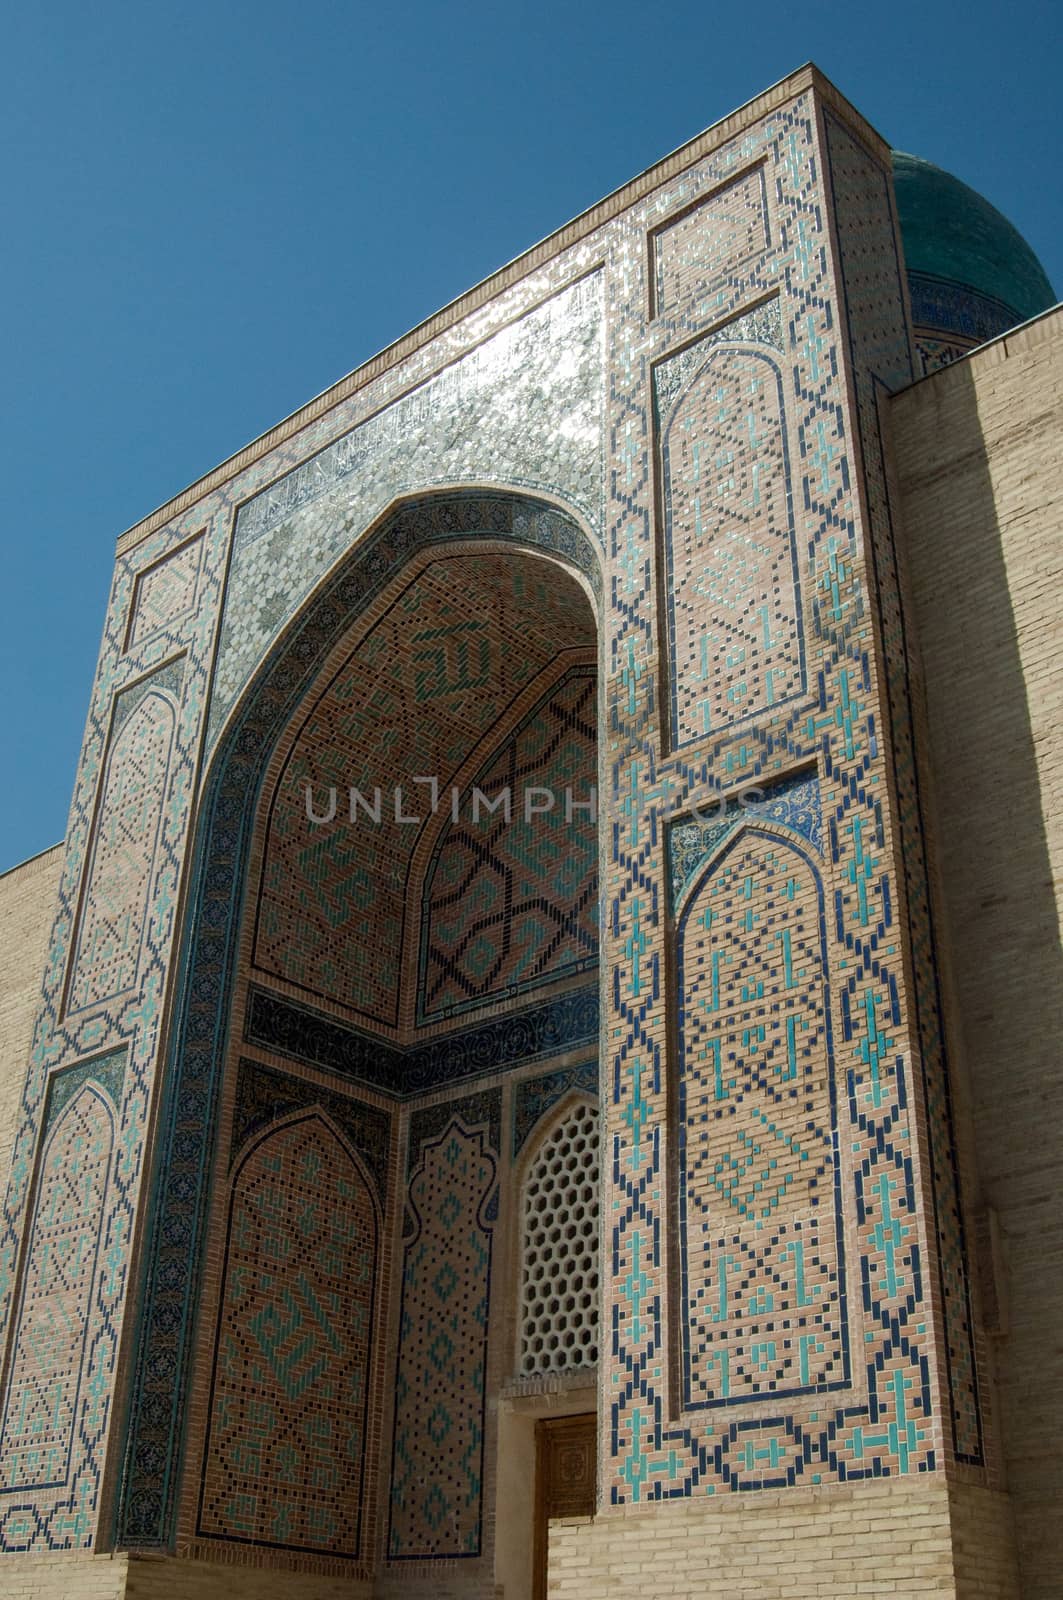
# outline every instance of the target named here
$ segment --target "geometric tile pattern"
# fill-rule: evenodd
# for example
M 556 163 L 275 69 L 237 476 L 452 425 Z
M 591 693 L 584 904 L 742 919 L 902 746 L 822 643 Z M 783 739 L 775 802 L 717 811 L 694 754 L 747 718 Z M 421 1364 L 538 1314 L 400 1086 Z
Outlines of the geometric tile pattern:
M 251 1137 L 298 1110 L 314 1108 L 325 1112 L 363 1162 L 374 1184 L 381 1211 L 385 1208 L 389 1179 L 392 1116 L 389 1111 L 334 1092 L 319 1085 L 248 1058 L 239 1059 L 230 1148 L 230 1163 Z
M 590 608 L 575 585 L 549 585 L 537 562 L 487 553 L 437 561 L 417 575 L 300 712 L 300 732 L 272 796 L 255 936 L 254 963 L 259 970 L 339 1003 L 368 1021 L 398 1026 L 399 982 L 411 895 L 408 883 L 411 855 L 423 828 L 401 818 L 431 819 L 431 793 L 416 777 L 437 777 L 441 809 L 450 806 L 451 780 L 489 729 L 505 718 L 509 705 L 557 655 L 559 648 L 594 639 Z M 521 938 L 534 939 L 531 910 L 524 911 L 525 932 L 515 906 L 500 935 L 517 943 L 511 965 L 519 966 Z M 309 784 L 315 817 L 328 816 L 330 794 L 337 795 L 337 812 L 329 823 L 313 823 L 306 812 Z M 461 977 L 469 977 L 480 963 L 480 945 L 467 953 Z M 557 739 L 561 763 L 572 741 L 562 720 Z M 535 838 L 547 835 L 546 851 L 555 831 L 536 818 Z M 352 787 L 363 796 L 371 811 L 349 798 Z M 520 638 L 521 650 L 503 648 L 503 640 Z
M 593 527 L 600 528 L 602 499 L 601 420 L 604 387 L 601 357 L 603 309 L 602 272 L 584 270 L 574 283 L 569 267 L 546 299 L 517 319 L 495 310 L 496 330 L 485 339 L 485 318 L 479 319 L 473 347 L 458 361 L 451 342 L 440 372 L 409 388 L 409 365 L 398 375 L 400 390 L 384 408 L 374 400 L 355 427 L 337 433 L 335 420 L 325 417 L 322 448 L 315 451 L 300 433 L 259 469 L 260 493 L 240 496 L 210 711 L 209 742 L 270 646 L 320 579 L 400 493 L 433 485 L 503 484 L 530 491 L 545 487 L 557 493 Z
M 598 1042 L 600 999 L 596 983 L 509 1010 L 456 1031 L 434 1035 L 423 1043 L 403 1047 L 257 986 L 251 988 L 245 1019 L 245 1039 L 297 1061 L 317 1066 L 397 1098 L 414 1096 L 551 1057 Z
M 597 1107 L 580 1101 L 553 1126 L 539 1147 L 522 1187 L 522 1240 L 519 1375 L 525 1376 L 595 1367 L 598 1359 L 599 1289 L 599 1117 Z
M 735 347 L 714 342 L 703 363 L 662 421 L 661 440 L 669 630 L 672 661 L 672 738 L 679 748 L 785 702 L 803 689 L 803 660 L 796 552 L 790 502 L 791 488 L 781 368 L 765 349 Z
M 909 344 L 888 203 L 881 192 L 853 222 L 870 239 L 865 263 L 841 280 L 832 248 L 821 115 L 811 94 L 801 93 L 711 153 L 672 193 L 677 210 L 724 180 L 735 164 L 766 156 L 772 244 L 759 259 L 718 277 L 711 315 L 719 322 L 780 293 L 784 358 L 779 362 L 792 455 L 792 503 L 805 629 L 806 694 L 660 758 L 657 730 L 660 689 L 656 627 L 662 601 L 645 554 L 653 545 L 654 487 L 646 386 L 632 331 L 646 315 L 645 240 L 630 232 L 614 263 L 616 292 L 607 359 L 612 376 L 607 426 L 619 457 L 605 534 L 617 578 L 606 625 L 611 671 L 608 821 L 602 958 L 612 978 L 603 1026 L 608 1158 L 603 1167 L 603 1208 L 609 1230 L 609 1412 L 603 1422 L 601 1482 L 612 1503 L 932 1470 L 938 1461 L 933 1379 L 935 1356 L 925 1300 L 924 1207 L 913 1158 L 912 1022 L 905 989 L 902 888 L 898 884 L 881 712 L 893 657 L 881 653 L 868 604 L 877 601 L 865 506 L 856 484 L 864 466 L 852 430 L 844 338 L 847 292 L 884 257 L 893 285 L 855 364 L 885 381 L 911 381 Z M 857 1393 L 824 1410 L 820 1396 L 795 1396 L 780 1416 L 726 1416 L 720 1428 L 671 1422 L 663 1372 L 674 1333 L 669 1295 L 666 1142 L 669 1096 L 665 1067 L 664 901 L 660 885 L 659 810 L 808 766 L 819 765 L 830 888 L 824 898 L 831 963 L 840 1141 L 846 1157 L 845 1213 L 861 1263 L 861 1343 Z M 658 337 L 692 344 L 706 322 L 705 298 L 678 304 L 662 321 Z M 884 215 L 886 246 L 867 222 Z M 650 214 L 657 227 L 665 202 L 656 200 Z
M 409 1183 L 408 1204 L 413 1230 L 404 1251 L 400 1346 L 397 1362 L 388 1557 L 391 1561 L 470 1557 L 481 1553 L 485 1388 L 492 1229 L 486 1206 L 495 1184 L 496 1162 L 485 1146 L 483 1130 L 471 1132 L 454 1118 L 440 1136 L 422 1145 L 420 1159 Z
M 501 491 L 472 491 L 458 495 L 431 493 L 403 503 L 361 542 L 322 588 L 312 608 L 282 636 L 260 667 L 257 683 L 228 724 L 204 784 L 188 888 L 188 942 L 179 968 L 159 1133 L 158 1169 L 145 1224 L 142 1303 L 135 1335 L 123 1479 L 117 1526 L 120 1543 L 152 1549 L 172 1539 L 179 1489 L 176 1467 L 186 1421 L 184 1398 L 205 1235 L 211 1152 L 221 1071 L 218 1037 L 229 1017 L 251 838 L 267 765 L 285 731 L 319 678 L 322 663 L 348 638 L 352 618 L 363 614 L 410 561 L 430 546 L 442 556 L 449 545 L 479 538 L 503 544 L 519 562 L 529 547 L 586 575 L 592 593 L 601 587 L 594 547 L 586 534 L 560 511 Z M 549 1040 L 575 1031 L 585 1041 L 597 1010 L 597 991 L 552 1001 L 567 1008 L 559 1030 L 545 1014 L 529 1032 L 522 1017 L 492 1019 L 489 1059 L 519 1062 L 528 1043 L 541 1055 Z M 436 1083 L 444 1059 L 437 1042 L 423 1069 Z M 468 1071 L 481 1070 L 475 1048 L 468 1057 Z M 360 1050 L 365 1038 L 343 1029 Z
M 71 1014 L 131 988 L 135 983 L 170 764 L 175 722 L 174 706 L 168 696 L 150 691 L 118 731 L 107 762 L 97 824 L 95 844 L 82 901 L 82 913 L 68 989 L 67 1009 Z
M 366 1426 L 378 1263 L 378 1221 L 373 1196 L 358 1166 L 321 1115 L 311 1111 L 257 1139 L 235 1172 L 230 1203 L 197 1528 L 203 1537 L 354 1558 L 360 1555 L 366 1460 Z
M 902 872 L 896 890 L 911 959 L 910 1001 L 917 1032 L 918 1089 L 922 1097 L 929 1145 L 938 1288 L 944 1323 L 943 1355 L 951 1403 L 951 1449 L 958 1460 L 975 1467 L 984 1461 L 979 1383 L 949 1069 L 946 1057 L 934 927 L 929 900 L 925 818 L 914 754 L 909 640 L 892 526 L 879 417 L 880 392 L 905 386 L 912 374 L 905 352 L 906 330 L 901 301 L 899 263 L 888 248 L 889 183 L 879 164 L 871 160 L 859 140 L 833 116 L 826 119 L 830 179 L 834 190 L 840 255 L 845 275 L 849 337 L 878 586 L 877 609 L 887 663 L 883 716 L 888 719 L 894 778 L 894 816 L 900 844 Z M 967 329 L 965 314 L 987 318 L 980 330 L 1002 331 L 998 318 L 1014 316 L 996 302 L 974 308 L 964 292 L 951 306 L 945 326 Z M 929 312 L 913 300 L 913 321 L 918 325 Z M 917 296 L 911 273 L 908 288 Z
M 576 1065 L 563 1067 L 537 1077 L 521 1079 L 514 1085 L 512 1123 L 512 1156 L 516 1157 L 538 1121 L 573 1088 L 597 1100 L 599 1071 L 597 1057 Z
M 568 675 L 493 757 L 474 783 L 488 803 L 474 821 L 468 794 L 462 797 L 459 822 L 449 821 L 426 875 L 420 973 L 417 989 L 419 1021 L 427 1022 L 588 969 L 597 961 L 597 818 L 573 808 L 566 818 L 566 790 L 580 806 L 597 790 L 597 680 L 593 667 Z M 530 814 L 526 800 L 541 811 Z
M 99 1404 L 98 1373 L 92 1370 L 88 1333 L 92 1318 L 92 1300 L 100 1259 L 102 1221 L 114 1141 L 114 1112 L 94 1082 L 86 1082 L 63 1110 L 44 1145 L 17 1311 L 12 1362 L 0 1437 L 0 1489 L 52 1488 L 67 1483 L 76 1430 Z M 18 1526 L 23 1507 L 7 1514 L 4 1531 L 8 1545 L 20 1543 Z
M 139 646 L 191 610 L 194 604 L 204 547 L 204 538 L 200 535 L 139 573 L 135 582 L 128 635 L 128 648 Z
M 763 252 L 770 244 L 764 169 L 762 164 L 651 234 L 655 269 L 655 307 L 659 314 L 688 299 L 699 300 L 717 285 L 720 276 Z
M 679 1116 L 678 1147 L 684 1409 L 716 1406 L 790 1392 L 839 1387 L 847 1378 L 844 1280 L 835 1151 L 837 1137 L 821 888 L 818 873 L 807 855 L 775 835 L 748 824 L 724 847 L 685 906 L 677 932 L 676 974 L 679 986 Z

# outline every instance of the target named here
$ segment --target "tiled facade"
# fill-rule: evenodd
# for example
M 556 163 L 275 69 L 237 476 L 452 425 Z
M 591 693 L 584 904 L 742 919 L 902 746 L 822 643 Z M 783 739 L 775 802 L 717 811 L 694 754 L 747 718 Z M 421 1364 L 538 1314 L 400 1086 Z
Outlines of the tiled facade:
M 889 1559 L 906 1519 L 928 1528 L 901 1593 L 1016 1595 L 971 1253 L 966 1144 L 945 1044 L 924 793 L 916 760 L 922 702 L 881 417 L 919 362 L 885 145 L 814 69 L 803 69 L 515 263 L 121 539 L 8 1188 L 2 1261 L 7 1340 L 0 1459 L 0 1546 L 50 1579 L 58 1552 L 130 1552 L 126 1592 L 203 1593 L 227 1570 L 235 1590 L 487 1597 L 523 1598 L 501 1496 L 499 1408 L 508 1395 L 537 1406 L 589 1379 L 585 1354 L 536 1363 L 520 1314 L 528 1180 L 567 1107 L 601 1132 L 599 1191 L 578 1204 L 601 1218 L 597 1294 L 598 1515 L 587 1529 L 558 1531 L 551 1593 L 641 1591 L 656 1539 L 684 1548 L 667 1593 L 691 1594 L 725 1542 L 753 1563 L 765 1516 L 810 1537 L 853 1535 L 860 1583 Z M 815 1557 L 784 1586 L 762 1540 L 764 1595 L 847 1594 L 843 1572 Z M 957 1554 L 969 1500 L 993 1498 L 976 1584 Z M 545 1288 L 534 1294 L 537 1338 L 579 1319 Z M 565 1217 L 551 1215 L 535 1248 L 562 1260 Z

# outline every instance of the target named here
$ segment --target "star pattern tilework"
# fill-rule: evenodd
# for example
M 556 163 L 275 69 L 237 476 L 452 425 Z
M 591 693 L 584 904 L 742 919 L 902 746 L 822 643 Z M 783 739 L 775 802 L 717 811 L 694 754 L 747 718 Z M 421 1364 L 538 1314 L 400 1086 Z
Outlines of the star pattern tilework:
M 582 808 L 595 795 L 597 776 L 597 678 L 593 667 L 570 673 L 509 739 L 474 782 L 491 807 L 473 820 L 471 795 L 462 796 L 458 822 L 448 823 L 426 876 L 418 986 L 419 1020 L 425 1022 L 540 986 L 548 980 L 583 973 L 596 965 L 598 942 L 597 817 L 583 809 L 567 808 L 566 795 Z M 548 811 L 527 813 L 526 798 Z

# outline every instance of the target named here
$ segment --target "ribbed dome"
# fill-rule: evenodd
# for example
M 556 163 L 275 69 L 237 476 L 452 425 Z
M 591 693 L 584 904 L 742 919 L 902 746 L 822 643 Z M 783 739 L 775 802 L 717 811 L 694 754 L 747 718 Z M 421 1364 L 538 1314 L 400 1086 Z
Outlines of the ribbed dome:
M 1014 313 L 1012 323 L 1021 322 L 1055 304 L 1056 295 L 1036 255 L 1011 223 L 972 188 L 936 166 L 911 155 L 893 151 L 892 160 L 900 223 L 908 272 L 913 277 L 935 279 L 988 298 Z

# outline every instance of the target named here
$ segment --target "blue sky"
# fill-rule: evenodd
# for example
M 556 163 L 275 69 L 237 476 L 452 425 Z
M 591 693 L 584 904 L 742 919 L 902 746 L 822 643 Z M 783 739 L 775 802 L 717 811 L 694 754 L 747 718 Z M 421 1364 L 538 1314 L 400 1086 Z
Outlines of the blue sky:
M 1058 292 L 1063 290 L 1063 194 L 1058 180 L 1059 120 L 1057 21 L 1048 5 L 860 4 L 569 4 L 303 4 L 39 4 L 7 9 L 0 139 L 6 231 L 2 257 L 5 508 L 0 589 L 5 724 L 0 789 L 0 871 L 63 836 L 117 538 L 134 521 L 448 301 L 709 124 L 812 58 L 890 142 L 946 166 L 1002 208 L 1036 248 Z

